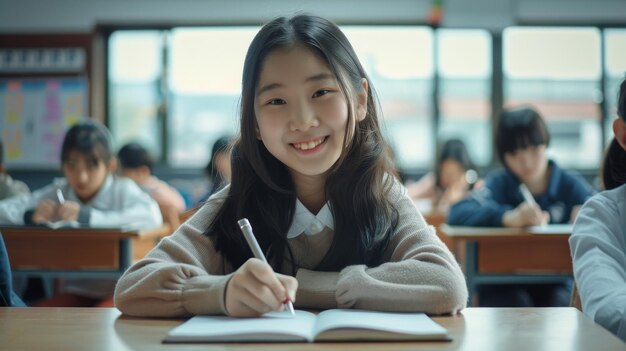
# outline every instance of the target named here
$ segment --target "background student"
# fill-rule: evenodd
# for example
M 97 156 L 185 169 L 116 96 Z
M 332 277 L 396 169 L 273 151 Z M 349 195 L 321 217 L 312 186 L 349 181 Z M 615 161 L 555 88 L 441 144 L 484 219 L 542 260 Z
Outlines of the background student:
M 235 316 L 256 316 L 272 310 L 282 310 L 284 301 L 295 301 L 296 307 L 323 309 L 337 307 L 395 311 L 423 311 L 431 313 L 454 313 L 466 305 L 467 291 L 463 275 L 454 258 L 420 214 L 395 175 L 378 122 L 378 109 L 369 80 L 349 42 L 336 25 L 319 17 L 300 15 L 290 18 L 278 18 L 265 25 L 253 39 L 244 61 L 240 138 L 234 146 L 232 159 L 233 175 L 231 184 L 208 200 L 199 211 L 171 236 L 163 239 L 146 257 L 132 266 L 119 280 L 115 296 L 116 306 L 125 314 L 141 316 L 178 316 L 200 314 L 225 314 Z M 242 217 L 248 218 L 269 264 L 253 257 L 236 223 Z
M 11 224 L 36 224 L 61 220 L 76 221 L 82 224 L 93 226 L 116 226 L 131 225 L 141 228 L 151 228 L 161 226 L 162 220 L 158 205 L 130 179 L 118 178 L 113 175 L 116 167 L 116 163 L 110 135 L 106 127 L 95 121 L 86 121 L 75 125 L 68 130 L 64 139 L 61 151 L 61 161 L 64 178 L 55 180 L 52 184 L 36 191 L 29 195 L 23 195 L 0 201 L 0 222 Z M 62 294 L 43 304 L 50 306 L 57 305 L 88 306 L 96 303 L 101 299 L 112 294 L 114 286 L 114 281 L 81 279 L 82 280 L 67 280 L 61 287 Z M 57 189 L 62 192 L 61 199 L 57 194 Z
M 576 220 L 572 235 L 569 240 L 573 260 L 574 274 L 581 300 L 584 313 L 626 342 L 626 79 L 621 83 L 618 101 L 618 117 L 612 125 L 615 136 L 605 157 L 605 163 L 603 167 L 605 191 L 598 194 L 585 203 Z
M 505 169 L 491 173 L 486 179 L 484 187 L 474 192 L 467 198 L 452 206 L 447 219 L 451 225 L 519 227 L 552 223 L 572 223 L 579 208 L 593 193 L 592 187 L 579 175 L 562 169 L 553 161 L 547 158 L 546 151 L 550 141 L 550 136 L 543 118 L 532 108 L 521 108 L 502 112 L 497 127 L 495 140 L 498 156 Z M 531 286 L 507 286 L 482 288 L 479 292 L 481 306 L 566 306 L 569 302 L 569 288 L 561 283 Z M 519 189 L 520 184 L 524 184 L 530 191 L 536 203 L 532 204 L 526 201 Z
M 53 221 L 63 220 L 76 221 L 82 224 L 94 226 L 120 226 L 132 223 L 144 228 L 157 227 L 162 223 L 157 204 L 131 180 L 115 177 L 116 161 L 114 155 L 109 131 L 100 123 L 91 120 L 76 124 L 69 129 L 64 139 L 61 151 L 61 162 L 64 178 L 55 179 L 53 183 L 28 195 L 17 196 L 0 202 L 0 223 L 11 224 L 38 224 Z M 61 191 L 63 202 L 57 196 L 57 190 Z
M 185 209 L 185 203 L 183 198 L 177 190 L 156 177 L 152 173 L 153 161 L 147 150 L 138 143 L 128 143 L 121 148 L 118 152 L 118 159 L 120 163 L 120 174 L 131 179 L 136 183 L 157 202 L 162 212 L 172 210 L 176 213 L 182 213 Z
M 212 146 L 211 155 L 209 162 L 205 168 L 205 173 L 209 180 L 209 191 L 203 200 L 208 198 L 211 195 L 217 192 L 230 182 L 231 177 L 230 152 L 231 145 L 233 141 L 233 138 L 229 136 L 222 136 L 216 140 Z
M 406 185 L 410 196 L 414 199 L 428 199 L 432 200 L 433 209 L 446 215 L 450 206 L 465 197 L 478 181 L 478 177 L 466 147 L 462 140 L 458 139 L 450 139 L 444 143 L 437 158 L 435 172 L 430 172 L 423 176 L 419 181 Z
M 24 183 L 20 181 L 12 179 L 12 178 L 9 174 L 5 172 L 4 163 L 4 152 L 3 143 L 0 138 L 0 200 L 12 197 L 17 195 L 30 193 L 28 186 Z

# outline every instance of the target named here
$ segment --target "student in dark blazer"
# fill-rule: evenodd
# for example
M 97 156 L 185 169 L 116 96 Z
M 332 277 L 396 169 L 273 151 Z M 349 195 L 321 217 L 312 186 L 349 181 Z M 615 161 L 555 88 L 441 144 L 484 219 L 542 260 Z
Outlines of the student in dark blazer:
M 484 187 L 452 206 L 447 218 L 447 223 L 455 225 L 495 227 L 523 227 L 548 223 L 555 224 L 573 223 L 577 213 L 583 203 L 592 196 L 594 191 L 582 176 L 574 172 L 560 168 L 555 161 L 549 159 L 546 152 L 550 139 L 548 128 L 541 115 L 531 107 L 503 111 L 498 122 L 495 141 L 498 156 L 505 169 L 495 171 L 487 176 Z M 479 305 L 491 307 L 527 307 L 568 306 L 571 284 L 543 284 L 539 285 L 521 284 L 519 285 L 487 285 L 479 287 Z M 525 200 L 520 188 L 521 183 L 525 185 L 533 197 L 532 201 Z

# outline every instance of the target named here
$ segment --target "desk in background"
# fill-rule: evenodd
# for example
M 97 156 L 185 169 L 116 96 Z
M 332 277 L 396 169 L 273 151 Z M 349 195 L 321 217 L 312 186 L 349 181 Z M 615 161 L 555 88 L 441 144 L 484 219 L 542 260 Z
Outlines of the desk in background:
M 571 231 L 571 227 L 560 226 L 550 234 L 534 234 L 526 228 L 491 228 L 452 226 L 444 224 L 438 228 L 439 235 L 443 237 L 461 264 L 466 276 L 471 305 L 478 284 L 523 284 L 546 283 L 560 283 L 568 281 L 572 278 L 572 264 L 568 241 Z
M 72 350 L 76 349 L 107 350 L 283 350 L 404 350 L 412 349 L 427 350 L 530 350 L 534 351 L 551 350 L 625 350 L 626 344 L 574 308 L 467 308 L 458 315 L 432 318 L 450 331 L 453 342 L 388 342 L 353 343 L 227 344 L 161 344 L 162 340 L 170 330 L 184 322 L 179 319 L 143 319 L 120 316 L 120 312 L 112 308 L 0 308 L 0 337 L 2 348 L 9 350 Z
M 0 228 L 6 245 L 13 273 L 17 277 L 27 277 L 36 276 L 44 278 L 46 294 L 50 295 L 52 291 L 51 278 L 65 277 L 69 278 L 92 277 L 103 278 L 110 277 L 117 278 L 136 260 L 144 256 L 155 244 L 161 238 L 171 232 L 169 225 L 150 230 L 130 230 L 118 228 L 66 228 L 52 229 L 41 226 L 4 226 Z

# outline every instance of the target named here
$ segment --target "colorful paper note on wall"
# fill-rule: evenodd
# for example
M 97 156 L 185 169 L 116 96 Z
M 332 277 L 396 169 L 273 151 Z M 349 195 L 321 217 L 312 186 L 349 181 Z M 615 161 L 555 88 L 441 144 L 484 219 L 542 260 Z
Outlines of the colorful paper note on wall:
M 88 86 L 85 78 L 31 78 L 27 79 L 0 79 L 0 128 L 5 148 L 5 163 L 8 168 L 25 168 L 46 169 L 59 167 L 59 162 L 60 149 L 64 135 L 68 128 L 87 115 L 87 108 Z

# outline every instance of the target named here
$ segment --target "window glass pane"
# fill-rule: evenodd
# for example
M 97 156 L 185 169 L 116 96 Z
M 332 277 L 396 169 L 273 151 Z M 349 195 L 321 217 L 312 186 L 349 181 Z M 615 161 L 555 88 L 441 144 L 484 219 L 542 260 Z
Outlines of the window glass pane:
M 613 138 L 613 132 L 612 127 L 613 121 L 617 116 L 617 100 L 620 84 L 626 76 L 626 29 L 607 29 L 604 31 L 605 49 L 605 61 L 606 83 L 605 91 L 607 95 L 606 97 L 607 117 L 605 126 L 607 143 Z
M 384 117 L 383 124 L 384 131 L 394 150 L 398 166 L 402 169 L 423 169 L 431 166 L 434 153 L 434 143 L 432 121 L 432 79 L 434 75 L 433 52 L 433 32 L 429 27 L 409 26 L 342 26 L 343 31 L 349 39 L 372 81 L 379 98 Z
M 492 150 L 492 144 L 490 116 L 490 101 L 492 70 L 492 50 L 491 37 L 488 31 L 484 30 L 448 29 L 439 29 L 437 33 L 438 46 L 437 65 L 439 72 L 439 87 L 440 121 L 438 136 L 440 142 L 453 138 L 464 140 L 473 162 L 480 166 L 487 166 L 490 162 Z
M 593 169 L 598 167 L 602 151 L 602 145 L 599 121 L 600 113 L 598 106 L 600 91 L 600 34 L 597 28 L 566 28 L 512 27 L 505 30 L 503 34 L 503 54 L 505 107 L 515 107 L 529 104 L 536 108 L 546 119 L 552 138 L 548 154 L 563 167 Z
M 109 100 L 108 104 L 109 116 L 109 124 L 116 146 L 119 147 L 130 141 L 138 141 L 147 147 L 155 156 L 159 158 L 161 141 L 158 136 L 157 112 L 159 101 L 159 78 L 161 74 L 162 46 L 164 33 L 160 31 L 116 31 L 109 38 L 109 63 L 108 70 Z
M 239 100 L 243 63 L 247 49 L 254 36 L 258 31 L 259 27 L 213 27 L 211 28 L 181 28 L 172 31 L 169 60 L 171 89 L 168 132 L 170 136 L 169 153 L 169 161 L 172 166 L 203 167 L 208 160 L 210 149 L 214 141 L 225 134 L 235 135 L 238 125 Z

